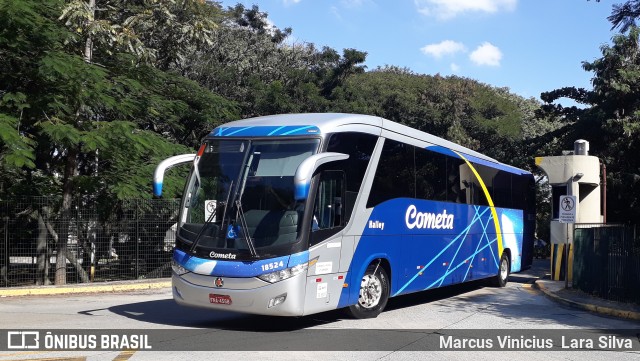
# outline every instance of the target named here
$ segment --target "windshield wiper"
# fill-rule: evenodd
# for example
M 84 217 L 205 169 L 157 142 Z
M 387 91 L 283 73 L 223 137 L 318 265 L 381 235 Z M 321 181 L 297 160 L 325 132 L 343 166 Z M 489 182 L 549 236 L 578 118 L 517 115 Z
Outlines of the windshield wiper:
M 233 187 L 233 185 L 234 181 L 231 181 L 224 205 L 224 206 L 221 223 L 220 228 L 217 235 L 219 238 L 221 232 L 224 230 L 224 225 L 226 217 L 227 208 L 229 203 L 229 201 Z
M 242 208 L 242 202 L 241 202 L 245 188 L 248 176 L 249 171 L 251 167 L 255 156 L 261 154 L 259 151 L 250 153 L 246 162 L 243 170 L 241 174 L 241 178 L 239 186 L 236 192 L 235 198 L 236 214 L 236 221 L 240 220 L 241 232 L 247 244 L 249 250 L 253 258 L 258 258 L 254 243 L 250 236 L 248 227 L 244 212 Z
M 216 206 L 204 223 L 193 242 L 189 250 L 191 253 L 195 253 L 196 248 L 199 241 L 207 225 L 210 224 L 216 215 L 217 211 L 217 203 Z M 223 213 L 223 218 L 221 226 L 221 229 L 224 223 L 224 215 L 226 214 L 227 206 L 232 188 L 233 188 L 233 180 L 230 185 L 229 190 L 227 194 L 226 200 L 223 204 L 224 208 Z
M 258 256 L 253 241 L 248 233 L 248 227 L 245 216 L 240 199 L 237 199 L 235 204 L 237 209 L 236 219 L 239 219 L 242 229 L 241 233 L 242 233 L 246 242 L 252 257 L 258 258 Z

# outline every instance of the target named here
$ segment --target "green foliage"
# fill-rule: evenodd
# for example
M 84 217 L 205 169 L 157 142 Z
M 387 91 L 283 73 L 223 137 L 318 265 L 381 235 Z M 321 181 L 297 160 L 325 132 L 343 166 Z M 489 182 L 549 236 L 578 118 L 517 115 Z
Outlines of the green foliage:
M 117 199 L 138 198 L 150 192 L 150 180 L 156 165 L 163 159 L 173 155 L 192 152 L 190 148 L 178 145 L 167 141 L 157 134 L 149 131 L 139 130 L 136 124 L 130 122 L 112 121 L 100 127 L 96 132 L 97 136 L 105 140 L 105 146 L 100 149 L 100 157 L 104 159 L 99 172 L 99 181 L 105 187 L 102 191 L 105 195 L 110 194 L 115 195 Z
M 188 15 L 203 10 L 204 3 L 196 1 L 144 1 L 127 10 L 128 2 L 113 0 L 96 2 L 101 11 L 94 12 L 85 1 L 27 0 L 22 2 L 1 1 L 0 7 L 0 64 L 5 70 L 0 75 L 0 159 L 5 172 L 0 179 L 0 190 L 3 196 L 10 193 L 38 195 L 73 193 L 84 197 L 87 202 L 101 202 L 129 197 L 150 197 L 151 180 L 154 167 L 160 160 L 172 155 L 190 152 L 204 134 L 221 122 L 238 117 L 235 105 L 177 74 L 160 70 L 152 65 L 144 54 L 151 54 L 159 44 L 160 33 L 137 35 L 134 31 L 155 22 L 164 24 L 165 28 L 185 22 L 177 27 L 181 37 L 172 39 L 174 45 L 165 43 L 163 51 L 172 51 L 171 57 L 156 51 L 157 60 L 176 65 L 179 57 L 197 48 L 197 42 L 206 42 L 201 36 L 211 30 Z M 167 196 L 177 196 L 181 191 L 183 172 L 176 180 L 177 187 L 167 186 Z M 85 44 L 91 44 L 92 56 L 86 59 Z M 209 6 L 206 14 L 219 12 L 218 6 Z M 133 14 L 126 10 L 140 11 Z
M 18 170 L 23 167 L 30 168 L 35 168 L 33 150 L 32 152 L 33 141 L 19 134 L 18 128 L 18 119 L 0 113 L 0 143 L 2 146 L 0 153 L 0 160 L 4 171 L 9 170 Z
M 597 156 L 607 165 L 608 177 L 608 221 L 637 221 L 640 217 L 640 162 L 636 155 L 640 150 L 640 48 L 638 44 L 640 31 L 637 27 L 630 27 L 628 34 L 618 34 L 612 40 L 612 44 L 603 45 L 600 50 L 603 56 L 591 62 L 583 62 L 583 69 L 593 73 L 593 90 L 570 88 L 564 88 L 543 94 L 543 98 L 547 103 L 540 114 L 549 117 L 555 117 L 566 124 L 557 135 L 563 140 L 563 148 L 568 150 L 576 139 L 589 139 L 591 154 Z M 565 107 L 552 103 L 564 97 L 586 105 L 582 108 L 574 107 Z
M 622 33 L 627 32 L 631 28 L 636 26 L 636 20 L 640 15 L 640 1 L 636 0 L 628 0 L 621 4 L 612 4 L 613 9 L 611 15 L 607 18 L 612 24 L 612 29 L 619 28 Z
M 0 1 L 0 23 L 9 25 L 0 27 L 0 66 L 8 70 L 0 75 L 0 158 L 3 166 L 18 175 L 15 182 L 1 176 L 0 193 L 23 192 L 28 188 L 33 194 L 74 193 L 108 211 L 110 200 L 150 196 L 151 174 L 158 161 L 169 156 L 192 151 L 212 128 L 229 120 L 265 114 L 336 111 L 378 115 L 457 142 L 512 164 L 529 168 L 533 151 L 527 144 L 560 127 L 555 117 L 535 118 L 534 114 L 539 105 L 535 100 L 518 97 L 505 89 L 491 87 L 466 78 L 423 75 L 392 66 L 366 71 L 366 52 L 355 49 L 316 48 L 314 44 L 287 42 L 291 29 L 275 29 L 256 5 L 249 8 L 239 5 L 223 11 L 217 2 L 191 0 L 97 0 L 95 9 L 86 0 Z M 186 170 L 177 168 L 167 175 L 165 196 L 179 196 Z
M 466 78 L 433 76 L 415 74 L 407 70 L 393 67 L 385 67 L 369 72 L 352 76 L 340 87 L 333 92 L 334 99 L 331 110 L 377 115 L 450 140 L 485 153 L 498 159 L 525 168 L 532 168 L 530 154 L 525 154 L 525 126 L 534 115 L 534 110 L 538 105 L 535 100 L 526 100 L 510 93 L 505 89 L 494 88 Z M 514 154 L 514 148 L 518 148 L 518 152 Z

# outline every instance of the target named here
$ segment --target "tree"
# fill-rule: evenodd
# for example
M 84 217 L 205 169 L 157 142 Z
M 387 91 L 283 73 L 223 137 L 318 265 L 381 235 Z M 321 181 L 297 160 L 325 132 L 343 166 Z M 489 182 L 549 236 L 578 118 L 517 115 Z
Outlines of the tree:
M 640 0 L 628 0 L 621 4 L 613 4 L 611 15 L 607 18 L 612 24 L 612 30 L 619 28 L 621 33 L 625 33 L 632 28 L 636 26 L 636 21 L 640 16 Z M 596 0 L 596 2 L 600 2 L 600 0 Z
M 466 78 L 422 75 L 391 66 L 366 72 L 366 52 L 350 49 L 315 48 L 314 44 L 289 42 L 290 29 L 275 29 L 257 6 L 246 8 L 241 4 L 223 11 L 217 2 L 194 0 L 34 0 L 16 1 L 0 0 L 0 141 L 0 197 L 11 195 L 53 195 L 59 199 L 57 208 L 29 210 L 28 214 L 42 232 L 57 239 L 59 272 L 56 283 L 63 283 L 67 258 L 82 277 L 83 268 L 65 248 L 69 226 L 52 227 L 54 220 L 68 222 L 72 201 L 97 205 L 104 221 L 114 214 L 115 201 L 135 197 L 149 197 L 152 169 L 159 159 L 191 151 L 211 129 L 223 122 L 241 117 L 287 112 L 340 111 L 378 115 L 444 137 L 513 164 L 528 168 L 526 140 L 541 138 L 540 126 L 556 130 L 556 117 L 532 119 L 531 114 L 539 104 Z M 167 182 L 166 195 L 179 197 L 184 171 Z
M 321 65 L 317 71 L 323 80 L 322 85 L 322 93 L 325 97 L 330 98 L 335 88 L 343 84 L 348 77 L 355 74 L 361 74 L 365 72 L 366 66 L 362 65 L 365 62 L 367 53 L 353 49 L 344 49 L 342 57 L 335 50 L 325 47 L 320 55 L 320 63 Z
M 455 142 L 487 154 L 500 160 L 525 168 L 531 168 L 531 159 L 527 157 L 526 148 L 522 143 L 530 139 L 529 130 L 525 133 L 525 126 L 533 128 L 534 110 L 540 105 L 534 100 L 527 100 L 509 93 L 507 89 L 496 88 L 481 84 L 473 80 L 454 76 L 446 77 L 416 74 L 408 70 L 395 67 L 384 67 L 369 72 L 351 75 L 342 86 L 336 88 L 331 106 L 333 111 L 359 113 L 377 115 Z
M 57 229 L 48 227 L 51 235 L 57 238 L 58 265 L 56 275 L 56 284 L 65 283 L 66 258 L 82 273 L 82 269 L 67 249 L 71 201 L 106 203 L 127 197 L 150 196 L 152 164 L 167 156 L 191 151 L 175 142 L 179 141 L 193 146 L 219 122 L 236 116 L 234 105 L 175 73 L 160 71 L 143 56 L 151 48 L 120 24 L 94 17 L 91 3 L 72 1 L 67 3 L 57 0 L 36 1 L 26 0 L 20 2 L 4 1 L 0 3 L 0 62 L 4 70 L 0 76 L 0 127 L 4 130 L 0 139 L 2 166 L 10 171 L 2 174 L 2 194 L 37 195 L 57 195 L 61 201 L 54 213 L 62 225 Z M 128 42 L 118 40 L 126 33 Z M 125 3 L 112 0 L 111 5 Z M 159 2 L 149 2 L 153 7 Z
M 608 219 L 614 221 L 636 221 L 640 216 L 640 162 L 635 155 L 640 151 L 640 87 L 640 48 L 638 44 L 640 32 L 638 28 L 631 26 L 628 33 L 616 35 L 612 40 L 612 44 L 601 46 L 602 57 L 592 62 L 584 62 L 583 67 L 586 71 L 593 72 L 592 90 L 572 88 L 564 88 L 543 94 L 543 100 L 548 103 L 543 108 L 543 114 L 555 116 L 563 120 L 567 125 L 563 130 L 564 145 L 568 147 L 575 139 L 589 139 L 591 152 L 599 157 L 607 165 L 609 193 L 609 212 Z M 572 99 L 587 106 L 583 108 L 561 106 L 552 103 L 562 97 Z
M 248 9 L 239 4 L 228 9 L 226 13 L 227 19 L 213 32 L 212 43 L 197 51 L 190 59 L 188 77 L 218 94 L 235 101 L 240 105 L 242 117 L 248 117 L 279 112 L 323 111 L 324 101 L 319 94 L 317 76 L 311 70 L 317 62 L 317 51 L 312 44 L 298 44 L 285 42 L 286 37 L 291 34 L 291 29 L 280 30 L 269 24 L 266 13 L 260 11 L 256 5 Z
M 618 28 L 622 33 L 626 33 L 630 28 L 636 26 L 636 20 L 640 15 L 640 1 L 636 0 L 631 0 L 621 4 L 616 4 L 612 5 L 612 11 L 611 15 L 607 18 L 612 24 L 612 30 Z

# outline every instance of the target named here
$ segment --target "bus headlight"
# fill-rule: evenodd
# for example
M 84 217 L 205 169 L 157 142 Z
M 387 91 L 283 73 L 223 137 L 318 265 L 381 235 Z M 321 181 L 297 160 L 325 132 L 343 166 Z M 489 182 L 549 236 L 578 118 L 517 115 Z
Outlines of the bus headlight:
M 181 265 L 174 260 L 172 258 L 171 265 L 172 269 L 174 273 L 175 273 L 179 276 L 180 276 L 190 272 L 189 271 Z
M 303 272 L 308 268 L 308 263 L 304 263 L 292 267 L 264 274 L 258 276 L 260 279 L 270 283 L 274 283 L 290 278 Z

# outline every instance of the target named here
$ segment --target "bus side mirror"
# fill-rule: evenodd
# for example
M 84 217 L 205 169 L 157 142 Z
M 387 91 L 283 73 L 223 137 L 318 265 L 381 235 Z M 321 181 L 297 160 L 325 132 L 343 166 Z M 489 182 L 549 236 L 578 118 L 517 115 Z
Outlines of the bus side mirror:
M 159 163 L 154 172 L 153 183 L 153 194 L 158 197 L 161 197 L 162 193 L 163 181 L 165 171 L 170 168 L 181 164 L 193 162 L 193 161 L 197 154 L 183 154 L 168 158 Z
M 314 173 L 318 167 L 326 163 L 348 159 L 349 155 L 341 153 L 331 152 L 323 153 L 316 154 L 304 160 L 297 168 L 294 178 L 295 199 L 300 200 L 307 199 L 310 187 L 310 183 Z

